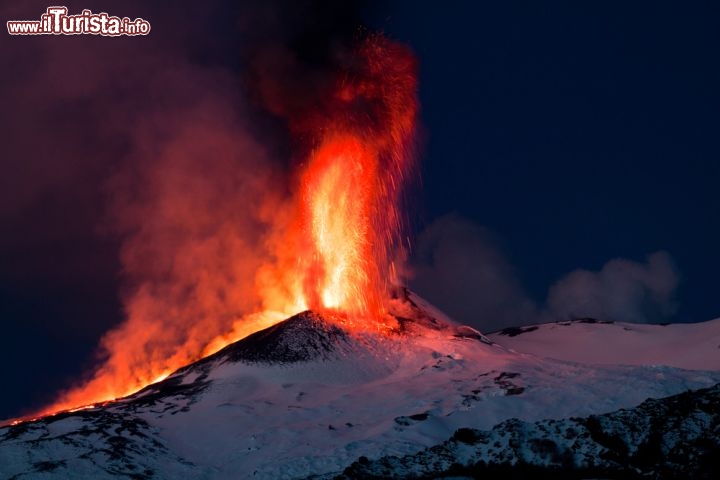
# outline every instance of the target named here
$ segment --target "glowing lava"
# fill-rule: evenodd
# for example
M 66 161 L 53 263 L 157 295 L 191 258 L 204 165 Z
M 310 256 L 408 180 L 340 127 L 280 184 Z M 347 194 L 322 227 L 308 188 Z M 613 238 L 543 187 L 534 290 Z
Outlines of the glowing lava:
M 333 308 L 346 314 L 355 328 L 376 329 L 385 325 L 384 306 L 390 284 L 395 283 L 394 261 L 402 258 L 403 221 L 399 205 L 405 180 L 414 174 L 413 138 L 417 112 L 415 66 L 412 56 L 399 46 L 378 36 L 364 44 L 359 57 L 363 65 L 355 67 L 360 74 L 347 76 L 335 96 L 335 102 L 329 109 L 332 114 L 318 129 L 323 133 L 301 177 L 299 226 L 295 232 L 308 238 L 301 261 L 303 284 L 302 299 L 312 309 Z
M 382 300 L 379 287 L 384 286 L 377 263 L 376 253 L 373 249 L 376 239 L 381 232 L 375 232 L 374 216 L 379 213 L 374 194 L 378 187 L 378 155 L 352 135 L 337 134 L 324 141 L 315 153 L 302 179 L 303 208 L 301 216 L 309 238 L 309 248 L 312 253 L 306 260 L 304 290 L 307 304 L 314 309 L 322 307 L 336 309 L 358 316 L 376 316 L 382 313 Z
M 198 270 L 198 280 L 209 278 L 202 288 L 191 289 L 196 278 L 184 278 L 170 289 L 146 282 L 127 305 L 128 321 L 105 336 L 101 346 L 105 359 L 87 383 L 66 393 L 54 404 L 43 410 L 42 414 L 85 408 L 127 395 L 167 377 L 171 372 L 254 332 L 308 309 L 333 309 L 351 330 L 381 331 L 389 327 L 385 307 L 390 285 L 396 281 L 396 264 L 404 259 L 404 216 L 400 206 L 404 186 L 415 173 L 413 149 L 417 112 L 415 59 L 407 49 L 378 35 L 364 40 L 354 56 L 338 68 L 335 91 L 329 91 L 325 102 L 306 118 L 290 119 L 291 129 L 302 138 L 307 155 L 294 176 L 296 182 L 294 197 L 286 202 L 263 242 L 271 248 L 272 263 L 260 265 L 256 273 L 256 295 L 261 310 L 236 312 L 224 278 L 233 278 L 234 271 L 214 279 L 204 264 L 195 268 L 194 257 L 217 244 L 221 247 L 243 243 L 223 236 L 232 228 L 203 226 L 206 230 L 218 232 L 208 240 L 203 229 L 202 242 L 175 253 L 173 259 Z M 171 335 L 156 318 L 188 317 L 188 310 L 212 323 L 216 331 L 201 324 L 178 326 Z M 184 211 L 162 197 L 160 215 L 179 215 Z M 183 297 L 183 305 L 154 302 L 154 296 L 169 290 L 168 298 Z M 222 249 L 222 267 L 234 259 L 225 257 L 227 249 Z M 183 200 L 184 189 L 170 200 Z M 160 186 L 169 190 L 165 176 Z M 190 221 L 196 222 L 200 215 L 190 215 Z M 144 237 L 136 242 L 142 248 Z M 153 219 L 146 220 L 153 227 Z

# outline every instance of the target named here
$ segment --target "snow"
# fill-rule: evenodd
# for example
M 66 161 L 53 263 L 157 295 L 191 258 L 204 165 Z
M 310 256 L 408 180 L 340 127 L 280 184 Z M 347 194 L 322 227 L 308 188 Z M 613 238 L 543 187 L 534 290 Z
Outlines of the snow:
M 700 323 L 659 325 L 654 324 L 610 323 L 579 321 L 550 323 L 525 327 L 525 332 L 512 336 L 498 332 L 487 335 L 491 340 L 512 350 L 544 357 L 591 364 L 663 365 L 686 369 L 720 371 L 720 319 Z
M 466 428 L 457 430 L 448 440 L 412 455 L 383 457 L 375 460 L 360 459 L 347 468 L 339 478 L 444 478 L 447 473 L 465 473 L 477 478 L 501 478 L 503 472 L 511 478 L 717 478 L 717 454 L 720 442 L 717 430 L 720 412 L 717 408 L 720 397 L 720 384 L 711 388 L 692 391 L 661 399 L 651 399 L 632 409 L 623 409 L 608 414 L 558 420 L 543 420 L 532 423 L 511 419 L 484 431 Z

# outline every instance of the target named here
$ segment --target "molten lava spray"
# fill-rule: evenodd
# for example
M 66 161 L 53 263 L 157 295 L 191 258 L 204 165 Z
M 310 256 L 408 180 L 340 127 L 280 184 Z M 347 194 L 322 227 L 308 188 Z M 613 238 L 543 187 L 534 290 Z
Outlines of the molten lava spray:
M 177 135 L 163 147 L 152 165 L 141 172 L 143 192 L 133 192 L 121 211 L 131 219 L 121 257 L 127 274 L 136 280 L 126 300 L 127 321 L 103 338 L 104 361 L 85 384 L 66 393 L 43 414 L 114 399 L 134 392 L 181 367 L 251 333 L 306 309 L 333 309 L 349 328 L 379 331 L 389 327 L 385 309 L 389 286 L 396 281 L 396 263 L 403 260 L 404 217 L 401 202 L 403 188 L 415 173 L 413 149 L 417 112 L 415 59 L 407 49 L 378 35 L 363 40 L 353 54 L 345 56 L 333 75 L 332 86 L 319 103 L 287 118 L 303 158 L 291 178 L 290 198 L 279 198 L 275 174 L 259 168 L 262 148 L 240 144 L 229 132 L 223 114 L 212 117 L 189 115 L 194 121 L 172 126 Z M 221 98 L 209 111 L 222 113 Z M 245 161 L 226 153 L 240 151 Z
M 319 116 L 298 127 L 315 133 L 312 149 L 299 181 L 298 214 L 289 234 L 289 243 L 298 246 L 298 250 L 290 253 L 297 258 L 297 266 L 286 281 L 298 288 L 295 293 L 311 309 L 336 308 L 346 314 L 357 328 L 375 328 L 383 317 L 389 284 L 395 281 L 394 262 L 402 252 L 403 216 L 399 205 L 403 186 L 414 173 L 412 145 L 417 112 L 415 65 L 413 57 L 403 48 L 381 37 L 373 37 L 365 42 Z

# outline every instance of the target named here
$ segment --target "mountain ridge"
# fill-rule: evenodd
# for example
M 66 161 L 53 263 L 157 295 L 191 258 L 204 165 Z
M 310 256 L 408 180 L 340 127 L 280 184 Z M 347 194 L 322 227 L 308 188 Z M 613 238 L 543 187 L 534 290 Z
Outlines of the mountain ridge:
M 688 369 L 720 370 L 720 318 L 699 323 L 675 324 L 643 324 L 591 319 L 570 320 L 508 328 L 486 335 L 493 341 L 515 351 L 536 355 L 541 357 L 592 364 L 659 365 Z

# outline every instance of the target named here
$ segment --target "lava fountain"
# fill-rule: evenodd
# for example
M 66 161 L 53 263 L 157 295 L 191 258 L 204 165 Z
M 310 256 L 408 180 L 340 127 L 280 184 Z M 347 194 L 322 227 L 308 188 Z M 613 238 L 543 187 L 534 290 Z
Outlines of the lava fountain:
M 47 414 L 104 402 L 125 396 L 164 378 L 170 373 L 243 337 L 307 309 L 332 310 L 349 330 L 383 331 L 393 323 L 385 312 L 389 289 L 397 279 L 398 262 L 404 260 L 405 218 L 401 205 L 404 189 L 415 174 L 414 140 L 418 109 L 415 58 L 405 47 L 380 36 L 369 36 L 363 40 L 353 54 L 344 59 L 334 78 L 334 87 L 311 113 L 290 120 L 290 128 L 297 137 L 303 160 L 292 175 L 294 185 L 292 198 L 282 204 L 281 218 L 269 228 L 264 243 L 270 246 L 271 261 L 256 268 L 255 294 L 259 299 L 259 310 L 243 312 L 218 327 L 225 331 L 215 335 L 201 325 L 184 326 L 183 335 L 164 339 L 162 328 L 142 309 L 130 311 L 127 322 L 106 335 L 101 345 L 106 358 L 86 383 L 65 393 L 54 403 L 40 413 Z M 151 288 L 134 297 L 133 306 L 151 302 Z M 211 313 L 216 322 L 226 314 L 215 307 Z
M 396 281 L 394 263 L 402 252 L 403 215 L 399 205 L 403 186 L 414 171 L 412 145 L 417 111 L 415 70 L 412 56 L 396 45 L 377 37 L 364 44 L 359 57 L 361 64 L 356 70 L 363 74 L 347 75 L 335 95 L 330 115 L 314 126 L 321 134 L 300 177 L 299 209 L 298 222 L 291 234 L 308 239 L 303 247 L 298 275 L 302 280 L 302 297 L 310 309 L 332 308 L 347 314 L 356 328 L 375 327 L 382 322 L 389 284 Z

